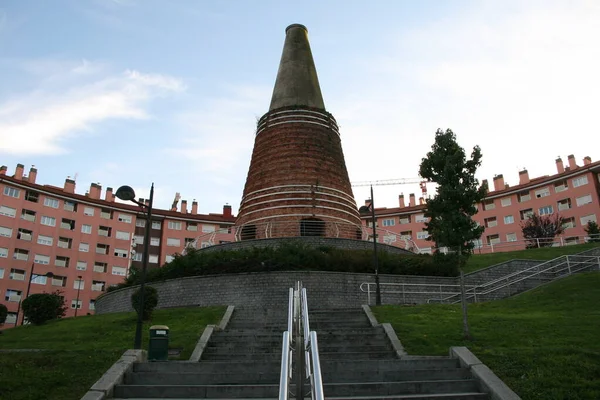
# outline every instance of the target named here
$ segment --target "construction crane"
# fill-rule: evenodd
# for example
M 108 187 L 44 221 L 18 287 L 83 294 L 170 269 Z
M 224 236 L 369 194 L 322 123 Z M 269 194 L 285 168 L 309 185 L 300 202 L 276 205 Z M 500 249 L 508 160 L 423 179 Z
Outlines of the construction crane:
M 181 197 L 179 192 L 176 192 L 174 199 L 172 204 L 171 211 L 177 211 L 177 207 L 178 201 L 179 201 Z
M 350 183 L 352 187 L 371 186 L 397 185 L 414 184 L 418 183 L 421 189 L 423 197 L 426 198 L 427 194 L 427 181 L 420 178 L 400 178 L 396 179 L 379 180 L 371 181 L 362 181 Z

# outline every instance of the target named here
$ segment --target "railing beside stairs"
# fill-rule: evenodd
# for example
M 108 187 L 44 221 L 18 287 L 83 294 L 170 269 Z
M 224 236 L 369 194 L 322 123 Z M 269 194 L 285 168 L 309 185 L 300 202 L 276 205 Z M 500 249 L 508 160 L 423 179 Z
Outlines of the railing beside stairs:
M 316 331 L 310 331 L 307 296 L 306 288 L 302 288 L 301 282 L 297 282 L 296 289 L 290 287 L 289 292 L 287 330 L 283 334 L 279 395 L 279 400 L 287 400 L 291 394 L 297 399 L 305 399 L 304 386 L 305 380 L 302 373 L 305 372 L 305 378 L 310 381 L 310 394 L 312 400 L 324 400 L 317 335 Z M 294 352 L 296 346 L 296 379 L 295 383 L 296 389 L 295 394 L 290 393 L 290 385 L 293 376 Z M 304 351 L 304 358 L 300 355 Z

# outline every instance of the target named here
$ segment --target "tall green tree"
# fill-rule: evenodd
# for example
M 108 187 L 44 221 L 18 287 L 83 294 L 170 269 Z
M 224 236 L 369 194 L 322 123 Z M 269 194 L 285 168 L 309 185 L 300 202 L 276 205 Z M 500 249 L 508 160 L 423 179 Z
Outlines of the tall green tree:
M 462 252 L 460 259 L 464 263 L 474 248 L 474 241 L 480 238 L 484 230 L 484 226 L 479 226 L 471 217 L 477 213 L 477 204 L 483 200 L 487 192 L 487 187 L 481 186 L 475 176 L 477 169 L 481 164 L 482 154 L 478 145 L 473 148 L 470 158 L 467 158 L 465 151 L 457 142 L 455 134 L 448 128 L 445 132 L 438 128 L 435 137 L 435 141 L 430 152 L 422 160 L 419 172 L 420 176 L 428 181 L 437 183 L 437 193 L 433 198 L 428 200 L 425 215 L 429 220 L 426 224 L 426 228 L 430 235 L 430 239 L 436 243 L 436 247 L 448 247 L 453 250 Z

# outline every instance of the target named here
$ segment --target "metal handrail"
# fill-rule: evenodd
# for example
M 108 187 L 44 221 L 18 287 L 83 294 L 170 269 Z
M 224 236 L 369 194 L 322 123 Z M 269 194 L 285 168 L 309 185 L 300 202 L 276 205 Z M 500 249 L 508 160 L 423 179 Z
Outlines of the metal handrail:
M 282 354 L 280 375 L 279 400 L 287 400 L 289 393 L 289 385 L 292 375 L 292 369 L 291 367 L 293 359 L 292 358 L 293 320 L 295 308 L 295 303 L 294 288 L 289 288 L 288 314 L 287 329 L 283 334 Z
M 411 291 L 407 292 L 403 290 L 401 291 L 386 291 L 386 293 L 393 294 L 428 294 L 451 295 L 448 299 L 461 292 L 451 292 L 443 291 L 441 287 L 455 287 L 460 288 L 460 285 L 454 284 L 443 284 L 423 283 L 419 284 L 403 283 L 380 283 L 381 287 L 387 286 L 396 287 L 412 286 L 417 287 L 439 287 L 439 290 L 433 291 Z M 360 284 L 359 288 L 363 293 L 367 293 L 368 300 L 368 304 L 370 304 L 371 294 L 372 290 L 370 289 L 371 285 L 375 285 L 375 282 L 364 282 Z M 471 288 L 475 286 L 470 286 Z
M 317 333 L 314 331 L 310 331 L 310 326 L 308 310 L 306 289 L 302 287 L 301 294 L 302 323 L 304 342 L 306 377 L 310 379 L 311 389 L 311 396 L 312 400 L 324 400 L 323 388 L 319 354 L 318 351 Z

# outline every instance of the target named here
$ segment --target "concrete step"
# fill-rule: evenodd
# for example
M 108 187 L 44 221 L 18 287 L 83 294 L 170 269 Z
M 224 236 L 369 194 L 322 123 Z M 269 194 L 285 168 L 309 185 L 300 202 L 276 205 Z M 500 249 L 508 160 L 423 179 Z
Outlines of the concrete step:
M 200 363 L 204 360 L 239 362 L 251 361 L 260 362 L 270 362 L 281 359 L 281 353 L 249 353 L 245 354 L 217 353 L 216 354 L 209 352 L 205 351 L 202 355 Z
M 230 399 L 237 398 L 278 398 L 279 384 L 265 385 L 187 385 L 183 386 L 173 385 L 116 385 L 114 389 L 114 397 L 119 398 L 153 398 L 151 399 L 198 398 Z
M 133 372 L 149 372 L 172 373 L 188 373 L 213 374 L 226 372 L 232 374 L 242 374 L 248 371 L 259 373 L 269 373 L 273 371 L 280 371 L 280 360 L 272 360 L 258 364 L 254 361 L 237 362 L 219 361 L 203 361 L 199 362 L 188 362 L 180 361 L 136 363 L 133 368 Z
M 345 396 L 370 396 L 377 395 L 381 396 L 391 395 L 414 394 L 465 393 L 473 393 L 478 391 L 477 383 L 473 380 L 469 380 L 461 379 L 462 380 L 420 381 L 396 382 L 371 382 L 349 383 L 336 383 L 323 385 L 325 398 Z
M 328 397 L 328 400 L 487 400 L 490 398 L 487 394 L 475 392 L 467 392 L 463 393 L 433 394 L 418 394 L 396 395 L 374 396 L 375 395 L 367 396 L 356 396 Z M 137 399 L 141 400 L 145 399 Z
M 124 384 L 129 385 L 201 385 L 246 384 L 279 384 L 280 376 L 279 367 L 273 371 L 268 373 L 259 373 L 251 370 L 244 373 L 230 373 L 226 372 L 209 374 L 203 373 L 158 372 L 134 372 L 127 375 Z
M 385 359 L 397 359 L 396 353 L 391 350 L 376 352 L 326 352 L 319 350 L 320 359 L 321 363 L 329 361 L 346 360 L 353 360 L 357 361 L 362 360 Z
M 392 371 L 419 370 L 429 370 L 459 368 L 458 360 L 449 358 L 437 359 L 415 359 L 409 360 L 399 359 L 377 360 L 364 360 L 359 363 L 347 360 L 329 360 L 321 358 L 321 368 L 323 375 L 332 373 L 336 371 L 341 371 L 350 370 L 361 371 L 367 374 L 373 371 L 381 371 L 379 372 Z

